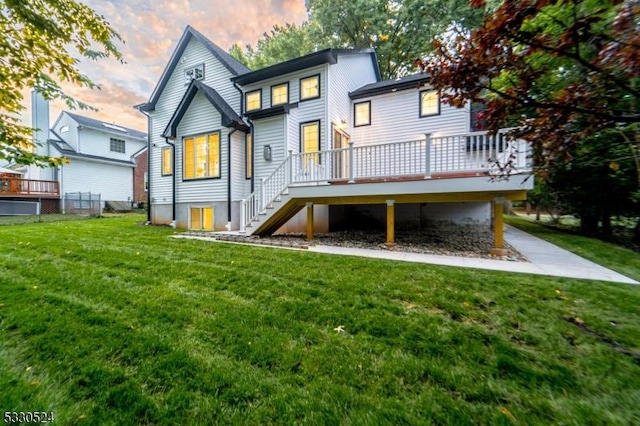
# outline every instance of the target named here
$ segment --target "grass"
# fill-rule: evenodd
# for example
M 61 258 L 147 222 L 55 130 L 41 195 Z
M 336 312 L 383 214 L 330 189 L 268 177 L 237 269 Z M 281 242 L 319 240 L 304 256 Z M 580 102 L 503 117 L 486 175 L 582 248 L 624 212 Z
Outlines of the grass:
M 637 424 L 640 417 L 640 363 L 605 341 L 604 336 L 637 353 L 640 343 L 640 286 L 625 285 L 443 267 L 169 238 L 173 229 L 137 225 L 144 217 L 126 216 L 71 222 L 25 224 L 0 229 L 0 411 L 52 411 L 60 424 L 134 424 L 299 423 L 322 424 Z M 587 329 L 568 322 L 566 318 L 580 318 Z
M 89 216 L 70 214 L 45 214 L 41 215 L 31 215 L 9 216 L 0 216 L 0 226 L 7 225 L 14 225 L 31 223 L 42 222 L 52 222 L 69 221 L 89 219 Z

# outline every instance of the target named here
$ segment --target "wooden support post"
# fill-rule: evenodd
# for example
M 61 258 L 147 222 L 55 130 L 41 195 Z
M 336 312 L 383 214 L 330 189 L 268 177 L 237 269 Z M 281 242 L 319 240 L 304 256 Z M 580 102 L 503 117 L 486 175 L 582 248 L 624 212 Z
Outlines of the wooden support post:
M 504 242 L 504 222 L 503 218 L 504 210 L 504 197 L 498 197 L 492 201 L 493 219 L 494 247 L 490 250 L 490 254 L 497 256 L 506 256 L 507 252 Z
M 307 216 L 306 237 L 307 241 L 311 241 L 313 239 L 314 233 L 314 207 L 312 202 L 307 202 L 306 204 L 307 212 Z
M 394 200 L 386 200 L 387 212 L 387 220 L 386 241 L 385 245 L 390 249 L 394 249 L 398 246 L 395 242 L 395 204 Z

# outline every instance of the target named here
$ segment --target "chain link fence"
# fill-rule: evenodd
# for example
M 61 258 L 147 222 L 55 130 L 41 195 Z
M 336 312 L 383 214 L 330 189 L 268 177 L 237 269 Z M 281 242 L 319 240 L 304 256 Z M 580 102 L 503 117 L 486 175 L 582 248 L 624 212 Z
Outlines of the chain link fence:
M 84 192 L 77 192 L 75 193 L 65 193 L 64 200 L 64 213 L 91 216 L 102 216 L 102 207 L 101 194 L 92 193 L 90 192 L 82 193 Z

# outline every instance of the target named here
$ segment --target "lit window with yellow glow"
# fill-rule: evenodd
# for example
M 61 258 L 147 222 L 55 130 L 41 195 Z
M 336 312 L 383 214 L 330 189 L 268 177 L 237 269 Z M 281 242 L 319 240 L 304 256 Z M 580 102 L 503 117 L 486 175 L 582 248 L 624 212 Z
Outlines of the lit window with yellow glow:
M 258 110 L 262 108 L 261 95 L 261 90 L 259 89 L 245 94 L 246 111 Z
M 184 155 L 183 178 L 188 179 L 213 178 L 220 177 L 220 132 L 209 134 L 185 138 L 183 142 Z
M 166 175 L 170 175 L 173 173 L 172 166 L 172 147 L 163 147 L 161 155 L 162 157 L 162 166 L 161 173 L 164 177 Z
M 286 104 L 289 102 L 288 91 L 289 93 L 289 83 L 282 83 L 284 84 L 279 84 L 271 87 L 271 106 L 274 106 Z
M 301 125 L 301 149 L 303 154 L 315 153 L 320 150 L 320 123 L 317 121 L 313 122 L 305 123 Z M 319 163 L 319 158 L 318 154 L 313 154 L 310 156 L 306 155 L 303 163 L 308 164 L 308 160 L 312 159 L 314 163 Z
M 318 98 L 320 97 L 320 75 L 316 75 L 314 76 L 307 77 L 300 80 L 300 101 Z
M 367 102 L 362 102 L 354 104 L 354 127 L 362 126 L 371 125 L 371 101 L 365 101 Z
M 196 230 L 201 230 L 210 231 L 214 230 L 214 215 L 212 207 L 190 207 L 190 218 L 189 229 Z
M 420 94 L 420 117 L 440 114 L 440 104 L 439 97 L 436 91 L 421 91 Z

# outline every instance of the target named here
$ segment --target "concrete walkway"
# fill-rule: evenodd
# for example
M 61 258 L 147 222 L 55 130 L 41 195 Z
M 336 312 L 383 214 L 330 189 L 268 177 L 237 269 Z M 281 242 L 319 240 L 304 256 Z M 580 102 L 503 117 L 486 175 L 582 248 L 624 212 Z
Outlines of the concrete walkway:
M 379 250 L 349 248 L 318 245 L 309 247 L 308 251 L 324 253 L 356 256 L 412 262 L 512 272 L 526 273 L 551 276 L 594 280 L 633 284 L 640 284 L 636 281 L 581 257 L 534 236 L 510 226 L 505 225 L 505 240 L 530 261 L 523 262 L 476 258 L 413 253 Z
M 306 247 L 308 251 L 320 253 L 354 256 L 431 264 L 511 272 L 527 273 L 541 275 L 633 284 L 640 284 L 636 281 L 623 275 L 592 262 L 534 236 L 506 224 L 505 229 L 505 241 L 527 258 L 529 262 L 512 261 L 456 256 L 451 256 L 381 250 L 350 248 L 321 245 L 313 245 Z M 179 238 L 187 238 L 200 239 L 209 241 L 216 240 L 216 233 L 203 236 L 175 235 Z M 219 234 L 238 237 L 237 243 L 247 244 L 238 232 L 224 232 Z M 297 248 L 289 246 L 283 248 Z

